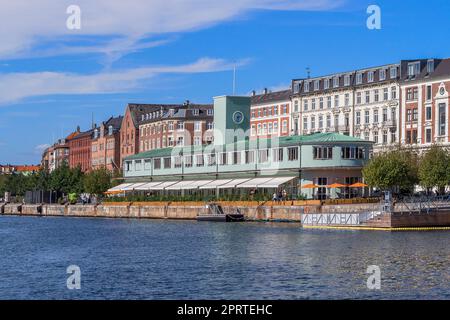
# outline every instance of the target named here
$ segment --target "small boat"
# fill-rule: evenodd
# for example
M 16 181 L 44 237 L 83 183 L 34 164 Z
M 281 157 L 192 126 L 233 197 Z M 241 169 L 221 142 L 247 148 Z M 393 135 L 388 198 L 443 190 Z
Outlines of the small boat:
M 209 212 L 205 214 L 198 214 L 197 217 L 197 221 L 202 221 L 225 222 L 235 222 L 244 221 L 245 219 L 244 215 L 242 214 L 238 208 L 235 213 L 233 213 L 225 214 L 221 206 L 216 204 L 210 204 L 209 206 L 208 204 Z

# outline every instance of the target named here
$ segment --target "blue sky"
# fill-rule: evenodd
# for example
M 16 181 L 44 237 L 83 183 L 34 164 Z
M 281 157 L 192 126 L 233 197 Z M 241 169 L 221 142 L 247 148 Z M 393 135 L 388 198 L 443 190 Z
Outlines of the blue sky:
M 211 103 L 213 96 L 232 93 L 232 67 L 237 64 L 237 94 L 247 94 L 253 90 L 261 91 L 265 86 L 274 90 L 288 87 L 291 79 L 305 77 L 305 67 L 310 66 L 312 76 L 316 76 L 421 57 L 450 57 L 450 44 L 448 40 L 450 29 L 450 3 L 444 0 L 414 1 L 406 1 L 306 0 L 236 0 L 227 2 L 211 0 L 161 0 L 95 1 L 37 0 L 30 4 L 24 0 L 11 1 L 0 0 L 0 125 L 0 163 L 28 164 L 39 163 L 42 148 L 72 131 L 79 125 L 84 129 L 90 128 L 92 115 L 97 123 L 113 115 L 121 115 L 127 103 L 181 103 L 185 100 L 201 103 Z M 65 23 L 68 16 L 65 11 L 70 4 L 78 4 L 82 13 L 80 30 L 66 30 Z M 366 28 L 367 6 L 375 4 L 381 8 L 381 30 L 370 30 Z

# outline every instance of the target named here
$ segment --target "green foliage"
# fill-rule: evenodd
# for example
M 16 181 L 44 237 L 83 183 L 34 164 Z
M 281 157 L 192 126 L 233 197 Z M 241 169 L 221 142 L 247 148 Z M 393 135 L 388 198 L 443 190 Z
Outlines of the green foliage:
M 80 167 L 75 168 L 71 169 L 66 163 L 64 163 L 52 172 L 50 176 L 48 187 L 50 190 L 57 191 L 61 192 L 65 194 L 74 193 L 79 193 L 83 192 L 83 174 Z
M 99 168 L 101 169 L 94 170 L 86 174 L 84 178 L 84 190 L 88 193 L 97 195 L 101 195 L 111 187 L 111 173 L 105 168 Z
M 376 187 L 382 190 L 400 191 L 402 192 L 411 191 L 414 185 L 418 183 L 418 155 L 413 151 L 406 149 L 399 149 L 393 151 L 382 153 L 375 156 L 363 169 L 363 176 L 366 183 L 373 187 Z
M 438 146 L 434 145 L 426 152 L 422 155 L 419 169 L 418 174 L 421 185 L 426 188 L 431 188 L 436 187 L 442 192 L 446 186 L 450 184 L 450 155 L 448 149 Z

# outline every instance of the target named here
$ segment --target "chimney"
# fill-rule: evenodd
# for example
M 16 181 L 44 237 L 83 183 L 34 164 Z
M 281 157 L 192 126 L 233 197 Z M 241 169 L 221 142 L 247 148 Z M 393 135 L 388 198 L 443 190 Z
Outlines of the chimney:
M 76 132 L 79 133 L 80 133 L 80 126 L 77 126 Z
M 256 96 L 256 91 L 254 90 L 253 89 L 252 94 L 253 97 Z
M 268 94 L 268 89 L 266 88 L 264 88 L 264 91 L 263 91 L 265 95 Z

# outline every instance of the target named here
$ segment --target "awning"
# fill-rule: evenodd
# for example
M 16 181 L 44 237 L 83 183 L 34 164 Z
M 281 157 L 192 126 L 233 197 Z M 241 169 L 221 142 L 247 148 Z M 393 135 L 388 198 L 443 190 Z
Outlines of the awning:
M 277 188 L 282 185 L 295 179 L 297 178 L 295 177 L 276 177 L 278 178 L 274 178 L 269 181 L 262 184 L 260 184 L 256 187 L 261 188 Z
M 240 184 L 236 187 L 241 188 L 258 188 L 259 185 L 262 185 L 268 182 L 274 178 L 255 178 Z
M 219 180 L 215 180 L 205 185 L 200 186 L 199 189 L 215 189 L 232 181 L 232 179 L 217 179 Z
M 133 184 L 132 184 L 121 189 L 123 191 L 130 191 L 134 190 L 139 187 L 145 184 L 146 183 L 135 183 Z
M 197 181 L 190 181 L 190 184 L 183 186 L 182 185 L 182 189 L 186 190 L 187 189 L 198 189 L 198 188 L 211 182 L 213 181 L 211 180 L 199 180 Z
M 108 192 L 123 191 L 123 189 L 133 184 L 131 183 L 123 183 L 125 184 L 121 184 L 112 188 L 108 189 Z
M 141 191 L 145 191 L 152 190 L 152 188 L 157 186 L 158 185 L 159 185 L 163 182 L 149 182 L 151 183 L 146 183 L 142 185 L 135 188 L 135 190 Z
M 234 188 L 238 185 L 247 181 L 251 179 L 234 179 L 229 182 L 225 184 L 217 186 L 218 189 Z
M 167 182 L 163 182 L 155 186 L 151 187 L 150 191 L 151 190 L 163 190 L 179 182 L 180 181 L 165 181 Z
M 183 180 L 184 181 L 179 181 L 176 183 L 165 188 L 167 190 L 181 190 L 186 188 L 184 187 L 188 187 L 191 183 L 192 185 L 193 181 L 189 181 Z

